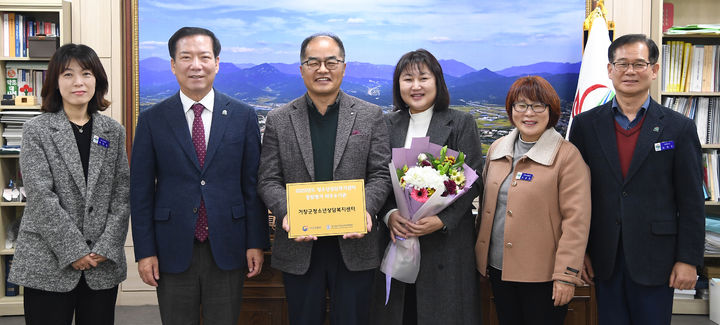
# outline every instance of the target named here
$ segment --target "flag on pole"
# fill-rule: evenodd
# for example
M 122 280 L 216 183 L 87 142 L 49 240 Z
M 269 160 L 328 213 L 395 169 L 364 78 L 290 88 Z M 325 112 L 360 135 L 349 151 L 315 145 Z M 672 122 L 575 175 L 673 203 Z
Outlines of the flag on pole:
M 582 60 L 577 87 L 569 122 L 568 123 L 568 130 L 570 130 L 572 123 L 574 117 L 579 114 L 592 108 L 612 100 L 615 94 L 612 83 L 608 76 L 607 66 L 608 62 L 607 55 L 608 48 L 611 43 L 609 36 L 608 26 L 600 7 L 597 7 L 589 16 L 590 26 L 588 38 Z

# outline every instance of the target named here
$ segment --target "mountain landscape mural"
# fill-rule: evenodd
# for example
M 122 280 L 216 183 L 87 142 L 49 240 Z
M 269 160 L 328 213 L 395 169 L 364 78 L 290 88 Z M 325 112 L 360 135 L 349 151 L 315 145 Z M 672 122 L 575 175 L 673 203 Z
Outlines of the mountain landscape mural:
M 577 84 L 580 63 L 558 63 L 546 62 L 517 67 L 513 67 L 494 72 L 487 69 L 476 70 L 456 60 L 442 60 L 441 62 L 451 97 L 451 105 L 484 104 L 504 104 L 505 96 L 510 86 L 518 77 L 530 75 L 540 75 L 549 81 L 556 90 L 563 102 L 572 102 Z M 215 81 L 215 88 L 237 99 L 259 107 L 281 105 L 304 94 L 305 88 L 299 72 L 299 64 L 265 63 L 244 68 L 235 64 L 221 62 L 220 69 Z M 349 62 L 346 69 L 346 74 L 342 84 L 343 91 L 365 100 L 389 109 L 392 104 L 392 80 L 394 67 L 389 65 L 377 65 L 369 63 Z M 177 81 L 171 71 L 169 60 L 152 57 L 140 61 L 139 67 L 141 84 L 140 95 L 143 102 L 149 105 L 178 91 Z
M 285 0 L 254 2 L 224 0 L 175 0 L 171 2 L 158 0 L 142 0 L 138 2 L 139 38 L 139 99 L 141 111 L 179 91 L 177 83 L 170 69 L 167 40 L 181 26 L 199 26 L 212 30 L 221 42 L 220 67 L 214 86 L 217 90 L 256 107 L 262 128 L 267 112 L 304 94 L 305 88 L 299 70 L 299 47 L 304 38 L 317 32 L 333 32 L 343 40 L 347 65 L 342 87 L 345 92 L 380 106 L 387 111 L 392 110 L 392 75 L 397 60 L 408 51 L 424 47 L 440 60 L 450 94 L 452 108 L 469 112 L 475 117 L 485 147 L 512 128 L 504 108 L 504 100 L 509 87 L 519 76 L 540 75 L 550 82 L 562 100 L 563 115 L 556 128 L 564 134 L 576 87 L 582 53 L 582 25 L 585 7 L 584 2 L 575 0 L 556 0 L 548 3 L 519 0 L 494 1 L 482 0 L 349 0 L 339 3 L 325 0 L 307 1 Z
M 548 80 L 561 98 L 564 115 L 569 114 L 577 84 L 580 63 L 563 63 L 543 62 L 524 66 L 512 67 L 496 72 L 486 69 L 476 70 L 458 61 L 452 60 L 440 60 L 451 97 L 451 105 L 456 106 L 483 107 L 492 107 L 503 106 L 501 114 L 505 114 L 504 109 L 505 96 L 512 83 L 520 76 L 539 75 Z M 273 108 L 289 102 L 305 93 L 305 87 L 299 73 L 299 64 L 265 63 L 244 68 L 235 64 L 221 62 L 219 71 L 215 80 L 215 89 L 254 106 L 263 115 Z M 368 63 L 348 62 L 341 89 L 347 93 L 380 106 L 387 111 L 392 110 L 392 80 L 394 67 L 390 65 L 377 65 Z M 141 111 L 178 91 L 177 81 L 171 71 L 169 60 L 153 57 L 139 61 Z M 564 130 L 567 120 L 560 120 L 559 129 Z

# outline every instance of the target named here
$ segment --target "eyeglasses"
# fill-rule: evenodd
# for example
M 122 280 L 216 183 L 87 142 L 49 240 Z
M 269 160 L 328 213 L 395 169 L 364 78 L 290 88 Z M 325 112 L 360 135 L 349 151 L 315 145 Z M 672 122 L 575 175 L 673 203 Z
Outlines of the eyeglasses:
M 521 113 L 525 113 L 529 107 L 530 108 L 531 108 L 533 112 L 537 113 L 541 113 L 545 111 L 548 105 L 543 103 L 528 104 L 524 103 L 513 103 L 513 108 L 516 112 Z
M 302 64 L 306 65 L 309 69 L 314 70 L 318 70 L 324 62 L 325 67 L 329 70 L 333 70 L 337 69 L 340 65 L 340 64 L 345 62 L 342 60 L 334 58 L 330 58 L 323 61 L 315 59 L 309 59 L 301 63 Z
M 628 70 L 631 65 L 633 69 L 633 70 L 637 72 L 641 72 L 646 70 L 652 63 L 648 62 L 641 61 L 630 64 L 632 63 L 622 62 L 613 62 L 612 64 L 613 66 L 617 71 L 624 72 Z

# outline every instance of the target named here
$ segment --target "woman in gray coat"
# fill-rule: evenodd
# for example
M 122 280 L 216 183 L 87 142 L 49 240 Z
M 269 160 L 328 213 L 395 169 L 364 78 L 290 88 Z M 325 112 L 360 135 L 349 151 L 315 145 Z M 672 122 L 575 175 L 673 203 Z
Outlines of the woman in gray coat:
M 74 315 L 76 324 L 113 324 L 118 284 L 126 278 L 126 264 L 123 246 L 127 234 L 129 213 L 129 171 L 125 145 L 125 129 L 113 119 L 97 113 L 110 105 L 104 98 L 108 89 L 107 76 L 95 52 L 85 45 L 68 44 L 59 48 L 50 60 L 41 95 L 43 114 L 24 124 L 20 160 L 20 166 L 27 195 L 27 202 L 22 219 L 9 281 L 24 286 L 24 309 L 26 324 L 71 324 Z
M 395 207 L 395 201 L 392 194 L 380 215 L 386 221 L 380 224 L 384 249 L 389 241 L 398 238 L 418 237 L 421 251 L 420 268 L 415 284 L 408 284 L 392 279 L 389 302 L 385 306 L 385 275 L 379 272 L 373 297 L 372 324 L 479 324 L 479 300 L 473 248 L 474 240 L 474 218 L 472 214 L 472 202 L 482 191 L 482 182 L 479 178 L 469 191 L 437 215 L 424 218 L 414 223 L 401 216 Z M 391 148 L 409 147 L 412 138 L 429 136 L 431 142 L 466 154 L 465 162 L 478 172 L 483 164 L 478 132 L 475 120 L 470 114 L 449 108 L 450 99 L 440 64 L 432 54 L 425 50 L 421 49 L 405 54 L 399 61 L 395 69 L 393 81 L 393 95 L 395 111 L 387 114 L 386 119 L 389 128 Z

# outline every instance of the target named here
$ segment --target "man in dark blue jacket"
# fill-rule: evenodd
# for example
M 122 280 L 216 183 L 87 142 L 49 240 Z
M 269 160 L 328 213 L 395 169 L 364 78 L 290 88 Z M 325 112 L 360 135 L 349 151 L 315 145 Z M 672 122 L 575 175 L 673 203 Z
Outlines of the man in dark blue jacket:
M 573 122 L 569 139 L 577 146 L 591 170 L 592 218 L 583 279 L 589 283 L 593 277 L 597 288 L 599 324 L 670 324 L 674 289 L 691 289 L 695 287 L 698 266 L 703 262 L 704 234 L 704 206 L 702 188 L 701 148 L 693 121 L 655 102 L 649 95 L 648 91 L 659 70 L 657 45 L 643 34 L 624 35 L 613 42 L 608 50 L 608 74 L 617 93 L 613 101 L 578 115 Z
M 201 304 L 203 324 L 237 324 L 240 311 L 241 293 L 246 266 L 248 278 L 259 274 L 263 263 L 263 249 L 269 246 L 267 216 L 267 210 L 256 193 L 257 177 L 260 155 L 260 135 L 256 113 L 253 108 L 214 90 L 213 82 L 219 67 L 220 43 L 212 32 L 203 28 L 182 27 L 168 41 L 172 70 L 180 86 L 179 92 L 140 114 L 133 146 L 131 169 L 131 214 L 135 256 L 141 278 L 148 285 L 156 286 L 161 317 L 164 324 L 196 323 L 200 316 Z

